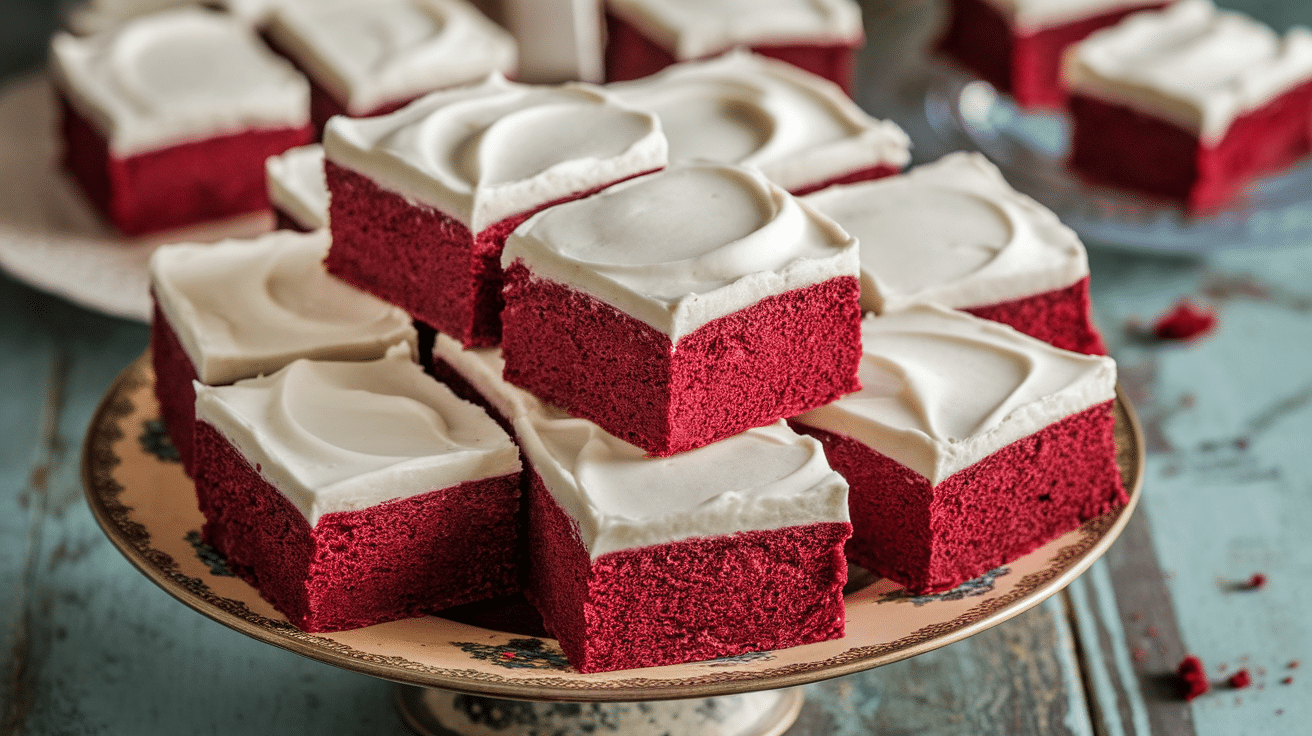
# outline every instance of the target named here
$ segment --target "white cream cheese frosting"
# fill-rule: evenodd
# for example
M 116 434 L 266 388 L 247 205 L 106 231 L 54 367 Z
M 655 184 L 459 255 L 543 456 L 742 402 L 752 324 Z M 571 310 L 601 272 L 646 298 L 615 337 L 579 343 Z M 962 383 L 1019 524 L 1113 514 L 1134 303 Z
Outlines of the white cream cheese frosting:
M 251 129 L 302 127 L 309 124 L 309 87 L 304 77 L 283 59 L 267 49 L 247 25 L 219 13 L 187 8 L 144 16 L 93 37 L 79 38 L 63 32 L 55 34 L 51 47 L 51 74 L 76 111 L 88 120 L 106 137 L 111 152 L 124 156 Z
M 1089 275 L 1087 253 L 1075 232 L 1061 223 L 1054 213 L 1011 187 L 996 167 L 979 153 L 955 153 L 897 176 L 857 184 L 836 186 L 802 197 L 807 204 L 837 222 L 860 242 L 862 309 L 880 314 L 899 310 L 916 303 L 935 303 L 957 309 L 990 305 L 1067 287 Z
M 856 241 L 828 218 L 821 216 L 752 169 L 702 163 L 674 165 L 664 171 L 625 182 L 596 195 L 543 210 L 522 224 L 508 238 L 502 259 L 503 269 L 521 260 L 533 275 L 580 290 L 668 335 L 673 343 L 710 321 L 737 312 L 769 297 L 843 276 L 860 276 Z
M 274 8 L 266 31 L 275 44 L 292 58 L 353 116 L 363 116 L 389 103 L 410 99 L 434 90 L 479 81 L 495 70 L 512 76 L 518 63 L 515 39 L 462 0 L 321 0 L 285 3 Z
M 1023 34 L 1036 32 L 1044 29 L 1110 13 L 1148 7 L 1162 4 L 1164 0 L 983 0 L 994 7 L 998 13 L 1009 20 L 1014 30 Z
M 278 231 L 249 241 L 230 240 L 214 244 L 163 245 L 150 260 L 151 285 L 157 303 L 204 384 L 222 384 L 275 371 L 299 357 L 329 360 L 365 360 L 378 358 L 397 342 L 417 343 L 414 329 L 408 314 L 327 274 L 322 264 L 330 243 L 327 230 L 305 233 Z
M 324 157 L 322 145 L 317 144 L 294 148 L 266 160 L 266 181 L 270 203 L 308 230 L 322 228 L 328 225 L 329 198 L 323 166 Z
M 516 419 L 514 426 L 526 459 L 561 508 L 577 522 L 580 540 L 593 560 L 612 552 L 689 539 L 818 523 L 848 521 L 847 482 L 830 468 L 818 441 L 796 434 L 782 422 L 748 431 L 698 449 L 663 458 L 649 458 L 643 450 L 610 435 L 591 422 L 549 409 Z
M 867 316 L 862 325 L 863 353 L 859 373 L 863 389 L 794 418 L 799 423 L 857 440 L 923 476 L 935 485 L 1003 448 L 1062 419 L 1115 397 L 1116 365 L 1112 359 L 1060 350 L 998 323 L 935 306 L 919 305 L 887 316 Z
M 607 10 L 645 33 L 680 61 L 704 57 L 737 46 L 796 44 L 827 44 L 860 45 L 864 38 L 860 6 L 852 0 L 607 0 Z
M 438 331 L 433 348 L 433 359 L 445 362 L 476 391 L 508 422 L 531 412 L 544 410 L 542 402 L 528 392 L 503 380 L 504 361 L 500 347 L 482 348 L 466 348 L 459 342 Z
M 735 51 L 710 60 L 681 62 L 643 80 L 609 85 L 608 89 L 625 103 L 657 114 L 668 141 L 671 162 L 701 159 L 756 167 L 790 192 L 880 164 L 903 168 L 910 160 L 910 138 L 893 122 L 876 120 L 864 112 L 834 83 L 786 63 L 744 51 Z
M 1312 32 L 1303 26 L 1291 29 L 1282 37 L 1266 25 L 1239 13 L 1217 9 L 1209 0 L 1181 0 L 1165 10 L 1137 13 L 1117 25 L 1092 35 L 1066 53 L 1063 70 L 1064 83 L 1074 92 L 1122 105 L 1174 123 L 1208 143 L 1219 142 L 1237 117 L 1260 107 L 1299 84 L 1312 79 Z
M 462 222 L 475 233 L 498 221 L 560 199 L 662 167 L 667 159 L 667 145 L 656 116 L 625 107 L 599 87 L 583 84 L 546 87 L 512 83 L 494 74 L 478 85 L 432 93 L 389 115 L 363 119 L 334 117 L 325 128 L 324 141 L 326 159 L 372 179 L 376 184 L 417 204 L 436 209 Z
M 273 374 L 214 388 L 197 383 L 197 418 L 216 428 L 262 477 L 287 497 L 313 527 L 325 513 L 354 511 L 475 480 L 514 474 L 521 469 L 518 447 L 482 409 L 455 396 L 410 360 L 409 346 L 401 345 L 379 360 L 359 362 L 296 361 Z

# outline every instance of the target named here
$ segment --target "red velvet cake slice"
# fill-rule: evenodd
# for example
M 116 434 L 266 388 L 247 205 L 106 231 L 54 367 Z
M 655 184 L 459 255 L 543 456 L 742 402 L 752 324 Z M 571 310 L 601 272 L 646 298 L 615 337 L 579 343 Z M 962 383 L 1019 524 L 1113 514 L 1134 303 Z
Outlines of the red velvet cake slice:
M 1020 106 L 1028 108 L 1061 108 L 1068 96 L 1061 82 L 1062 57 L 1068 47 L 1100 29 L 1113 25 L 1132 12 L 1166 6 L 1168 0 L 950 0 L 950 18 L 938 43 L 941 49 L 999 90 L 1010 94 Z
M 651 75 L 672 64 L 711 57 L 733 48 L 748 48 L 760 54 L 785 61 L 831 81 L 850 93 L 853 88 L 855 51 L 865 42 L 860 7 L 854 0 L 605 0 L 607 39 L 605 57 L 607 81 L 627 81 Z
M 401 345 L 381 360 L 364 362 L 296 361 L 274 374 L 217 388 L 197 384 L 197 490 L 205 520 L 204 539 L 226 555 L 228 566 L 248 581 L 295 625 L 306 631 L 337 631 L 423 614 L 516 591 L 516 518 L 519 505 L 520 460 L 517 447 L 483 410 L 458 398 L 411 361 L 409 346 Z
M 755 170 L 712 164 L 684 164 L 610 188 L 601 194 L 545 210 L 518 228 L 507 242 L 503 259 L 506 275 L 503 348 L 506 380 L 659 456 L 682 452 L 823 404 L 856 389 L 860 348 L 859 265 L 855 241 L 830 220 L 813 212 Z
M 387 113 L 428 92 L 481 81 L 492 71 L 513 75 L 518 61 L 515 39 L 464 0 L 317 0 L 276 4 L 270 12 L 264 32 L 272 44 L 294 62 L 310 79 L 312 119 L 319 131 L 331 116 L 339 114 L 362 117 Z
M 308 83 L 284 60 L 271 53 L 246 26 L 221 14 L 194 9 L 184 9 L 144 16 L 100 34 L 82 38 L 59 32 L 53 39 L 50 69 L 62 112 L 63 165 L 110 222 L 124 234 L 135 235 L 268 209 L 263 163 L 269 156 L 311 141 Z
M 1112 359 L 1060 350 L 1001 325 L 940 307 L 923 305 L 863 321 L 862 390 L 793 419 L 794 427 L 821 439 L 831 464 L 848 479 L 854 532 L 846 553 L 856 562 L 918 594 L 949 589 L 1019 557 L 1085 522 L 1128 502 L 1116 462 L 1113 407 L 1116 372 Z
M 828 466 L 819 443 L 791 432 L 783 422 L 744 433 L 696 450 L 666 458 L 652 458 L 587 421 L 550 411 L 522 417 L 514 424 L 528 466 L 530 582 L 526 591 L 575 669 L 590 672 L 673 664 L 813 643 L 843 636 L 843 587 L 848 576 L 842 546 L 850 535 L 846 482 Z
M 710 60 L 680 63 L 644 80 L 609 85 L 608 89 L 624 102 L 658 115 L 668 142 L 670 162 L 702 160 L 758 167 L 775 183 L 797 196 L 832 184 L 862 181 L 898 173 L 910 160 L 910 139 L 895 123 L 871 118 L 833 83 L 788 64 L 749 52 L 735 51 Z
M 918 303 L 934 303 L 1007 324 L 1022 332 L 1062 348 L 1090 354 L 1107 353 L 1090 315 L 1088 256 L 1077 235 L 1046 208 L 1010 187 L 996 167 L 978 153 L 954 153 L 902 175 L 874 182 L 835 187 L 807 196 L 804 201 L 831 218 L 860 241 L 862 307 L 877 314 L 891 313 Z
M 274 212 L 278 228 L 307 232 L 327 227 L 328 217 L 328 194 L 324 171 L 324 157 L 322 145 L 317 144 L 292 149 L 266 160 L 266 178 L 269 200 Z
M 280 231 L 249 241 L 226 241 L 215 244 L 186 244 L 163 246 L 155 252 L 150 263 L 151 289 L 156 303 L 152 330 L 152 360 L 161 415 L 189 475 L 193 469 L 194 379 L 213 386 L 274 372 L 298 357 L 332 360 L 366 360 L 380 358 L 389 347 L 403 340 L 413 345 L 416 335 L 405 312 L 328 276 L 321 263 L 329 245 L 327 230 L 308 234 Z
M 1211 212 L 1230 202 L 1251 179 L 1289 165 L 1312 152 L 1312 31 L 1296 27 L 1281 37 L 1270 28 L 1239 13 L 1219 10 L 1207 0 L 1183 0 L 1165 11 L 1140 13 L 1085 40 L 1073 49 L 1066 63 L 1065 78 L 1072 92 L 1071 107 L 1073 122 L 1071 166 L 1090 181 L 1183 201 L 1190 212 Z
M 472 347 L 499 343 L 502 281 L 500 258 L 506 236 L 533 213 L 552 204 L 581 197 L 625 179 L 663 167 L 667 146 L 655 116 L 622 106 L 600 88 L 583 84 L 554 87 L 521 86 L 494 75 L 480 85 L 433 93 L 390 115 L 367 119 L 334 118 L 327 127 L 324 140 L 333 242 L 326 264 L 331 273 L 406 310 L 416 318 Z

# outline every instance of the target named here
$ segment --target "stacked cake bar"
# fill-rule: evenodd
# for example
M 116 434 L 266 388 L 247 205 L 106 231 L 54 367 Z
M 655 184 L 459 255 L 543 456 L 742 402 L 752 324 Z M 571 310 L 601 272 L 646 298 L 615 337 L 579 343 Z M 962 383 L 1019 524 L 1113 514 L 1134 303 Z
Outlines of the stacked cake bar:
M 501 352 L 495 348 L 468 349 L 439 333 L 433 359 L 437 374 L 460 395 L 487 407 L 494 417 L 511 422 L 526 461 L 528 594 L 575 667 L 586 672 L 668 664 L 826 640 L 843 635 L 844 614 L 841 592 L 847 574 L 842 547 L 850 535 L 845 481 L 830 468 L 818 443 L 794 433 L 781 422 L 666 458 L 654 458 L 589 421 L 567 415 L 503 380 Z
M 854 531 L 847 553 L 854 561 L 919 593 L 947 590 L 1017 558 L 1088 520 L 1127 503 L 1116 462 L 1113 405 L 1116 373 L 1112 359 L 1062 351 L 997 323 L 939 307 L 920 305 L 863 321 L 862 390 L 793 419 L 795 427 L 822 440 L 831 463 L 850 482 L 850 506 Z
M 269 156 L 311 141 L 307 81 L 288 64 L 268 50 L 247 26 L 226 16 L 193 8 L 150 15 L 86 38 L 59 33 L 52 41 L 50 70 L 59 97 L 64 166 L 114 227 L 127 235 L 136 235 L 267 209 L 263 162 Z
M 668 139 L 670 161 L 706 160 L 757 167 L 777 184 L 798 196 L 833 184 L 861 181 L 897 173 L 910 161 L 910 140 L 896 124 L 871 118 L 831 82 L 786 63 L 743 51 L 734 51 L 710 60 L 679 63 L 647 79 L 609 85 L 609 90 L 624 102 L 656 114 Z
M 1105 354 L 1106 350 L 1091 319 L 1088 289 L 1089 271 L 1086 252 L 1077 235 L 1046 208 L 1010 187 L 993 163 L 976 153 L 955 153 L 916 168 L 906 174 L 877 181 L 829 188 L 804 198 L 807 203 L 831 218 L 859 240 L 862 269 L 861 297 L 863 309 L 882 315 L 898 311 L 914 304 L 938 304 L 995 320 L 1061 348 L 1086 353 Z
M 607 81 L 627 81 L 651 75 L 672 64 L 710 57 L 734 48 L 748 48 L 760 54 L 780 59 L 834 82 L 850 92 L 852 88 L 855 50 L 865 42 L 860 9 L 854 0 L 700 0 L 605 0 L 607 30 L 606 73 Z
M 677 453 L 804 411 L 856 389 L 860 310 L 856 244 L 849 235 L 752 170 L 715 164 L 683 164 L 615 186 L 597 195 L 544 210 L 511 234 L 502 259 L 506 274 L 503 345 L 508 381 L 657 455 Z
M 228 565 L 253 584 L 296 625 L 306 631 L 333 631 L 423 614 L 517 590 L 516 527 L 519 508 L 520 453 L 510 439 L 482 409 L 460 399 L 428 376 L 411 358 L 409 346 L 402 344 L 379 360 L 362 362 L 296 361 L 273 374 L 218 387 L 196 385 L 197 494 L 206 520 L 203 537 L 226 555 Z
M 294 61 L 310 80 L 312 120 L 319 130 L 332 115 L 370 116 L 389 112 L 426 93 L 479 81 L 494 71 L 513 75 L 516 67 L 516 45 L 513 38 L 464 0 L 317 0 L 313 2 L 279 3 L 272 8 L 264 32 L 274 46 Z
M 322 230 L 306 235 L 283 230 L 251 241 L 172 245 L 158 248 L 150 263 L 151 286 L 156 306 L 152 326 L 152 359 L 156 378 L 155 389 L 165 423 L 189 474 L 194 468 L 191 436 L 195 402 L 194 381 L 215 386 L 274 372 L 297 358 L 358 360 L 378 358 L 399 341 L 414 343 L 414 330 L 406 313 L 327 275 L 321 263 L 328 249 L 328 234 Z
M 495 75 L 479 84 L 429 95 L 390 115 L 366 119 L 333 118 L 324 136 L 332 238 L 327 267 L 336 276 L 407 310 L 412 316 L 470 345 L 496 345 L 501 336 L 501 249 L 508 234 L 533 213 L 549 205 L 579 197 L 666 164 L 666 143 L 656 118 L 618 104 L 600 88 L 584 85 L 543 87 L 515 84 Z
M 1191 212 L 1209 212 L 1227 203 L 1249 180 L 1305 157 L 1312 151 L 1312 31 L 1295 27 L 1282 36 L 1246 15 L 1217 9 L 1209 0 L 1182 0 L 1166 10 L 1136 14 L 1115 27 L 1096 33 L 1074 48 L 1066 62 L 1065 79 L 1072 92 L 1071 113 L 1074 122 L 1071 161 L 1076 171 L 1093 181 L 1183 201 Z
M 1061 80 L 1062 57 L 1068 47 L 1100 29 L 1113 25 L 1135 11 L 1166 6 L 1170 0 L 951 0 L 949 20 L 939 41 L 940 48 L 1001 91 L 1009 93 L 1022 107 L 1062 107 L 1067 95 Z

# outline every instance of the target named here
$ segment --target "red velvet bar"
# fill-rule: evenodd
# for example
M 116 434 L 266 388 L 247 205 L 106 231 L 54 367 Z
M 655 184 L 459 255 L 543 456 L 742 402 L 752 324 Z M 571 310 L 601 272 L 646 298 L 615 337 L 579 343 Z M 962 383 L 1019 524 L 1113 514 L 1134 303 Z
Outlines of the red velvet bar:
M 228 567 L 259 590 L 260 594 L 300 629 L 310 632 L 338 631 L 416 616 L 517 591 L 516 514 L 519 507 L 519 474 L 469 481 L 356 511 L 328 513 L 312 528 L 302 513 L 277 490 L 213 427 L 199 420 L 195 426 L 197 462 L 196 489 L 204 519 L 203 539 L 226 555 Z
M 313 142 L 314 134 L 312 127 L 261 129 L 216 136 L 122 157 L 110 152 L 107 139 L 60 94 L 61 128 L 64 144 L 62 164 L 104 216 L 117 230 L 130 237 L 269 209 L 264 160 L 292 148 Z
M 666 334 L 594 298 L 563 285 L 532 276 L 518 260 L 506 271 L 503 346 L 506 380 L 571 413 L 595 422 L 608 432 L 661 457 L 684 451 L 820 406 L 859 388 L 857 369 L 861 354 L 859 284 L 855 277 L 841 277 L 765 299 L 745 309 L 707 323 L 673 345 Z
M 839 521 L 692 539 L 609 553 L 592 560 L 580 540 L 576 523 L 560 508 L 535 472 L 529 481 L 529 550 L 532 563 L 527 593 L 573 666 L 583 673 L 666 665 L 784 648 L 842 637 L 845 613 L 842 591 L 848 576 L 842 546 L 851 534 L 851 525 Z
M 1093 183 L 1128 189 L 1183 202 L 1189 211 L 1201 214 L 1218 210 L 1236 197 L 1249 182 L 1260 176 L 1289 166 L 1312 153 L 1312 80 L 1293 88 L 1263 106 L 1236 118 L 1222 139 L 1214 144 L 1203 144 L 1196 135 L 1172 123 L 1117 104 L 1078 94 L 1071 96 L 1071 111 L 1073 122 L 1071 165 L 1076 172 Z
M 1022 556 L 1078 526 L 1128 502 L 1116 462 L 1113 404 L 1110 400 L 1070 416 L 1008 446 L 932 486 L 925 477 L 855 439 L 793 422 L 793 428 L 821 440 L 831 466 L 846 478 L 850 486 L 849 505 L 854 531 L 846 552 L 853 561 L 920 594 L 948 590 Z
M 950 19 L 938 43 L 939 48 L 999 90 L 1010 94 L 1020 106 L 1027 108 L 1059 108 L 1064 105 L 1067 95 L 1060 78 L 1061 59 L 1066 48 L 1102 28 L 1114 25 L 1131 13 L 1163 7 L 1169 3 L 1162 2 L 1117 9 L 1090 17 L 1028 33 L 1015 32 L 1008 19 L 986 0 L 952 0 Z

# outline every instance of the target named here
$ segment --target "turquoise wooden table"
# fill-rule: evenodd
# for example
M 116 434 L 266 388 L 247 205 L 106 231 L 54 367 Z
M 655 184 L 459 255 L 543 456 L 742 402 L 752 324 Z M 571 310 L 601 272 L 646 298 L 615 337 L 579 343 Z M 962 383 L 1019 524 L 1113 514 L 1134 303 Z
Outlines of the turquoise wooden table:
M 1130 525 L 1105 558 L 1061 594 L 1018 618 L 948 647 L 883 668 L 807 686 L 807 702 L 792 734 L 1028 734 L 1217 736 L 1312 733 L 1312 457 L 1312 242 L 1303 248 L 1230 250 L 1202 258 L 1179 258 L 1091 246 L 1095 315 L 1119 363 L 1121 380 L 1144 421 L 1149 450 L 1144 496 Z M 258 643 L 192 612 L 146 580 L 111 546 L 86 507 L 77 467 L 91 413 L 119 370 L 143 352 L 149 335 L 143 325 L 97 314 L 0 275 L 0 560 L 0 734 L 331 733 L 407 733 L 392 705 L 392 685 Z M 41 62 L 45 39 L 58 22 L 52 2 L 2 0 L 0 15 L 0 77 L 9 78 Z M 1214 333 L 1192 342 L 1163 342 L 1145 336 L 1144 325 L 1183 297 L 1215 311 L 1220 321 Z M 1190 703 L 1180 698 L 1172 672 L 1186 653 L 1202 658 L 1214 688 Z M 1242 7 L 1277 20 L 1289 17 L 1283 4 L 1251 2 Z M 1239 690 L 1225 683 L 1240 668 L 1250 672 L 1252 684 Z M 1266 577 L 1260 588 L 1247 583 L 1256 572 Z

